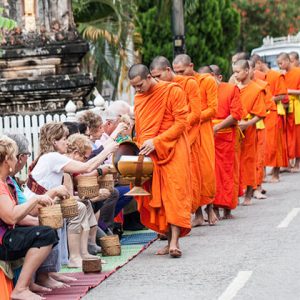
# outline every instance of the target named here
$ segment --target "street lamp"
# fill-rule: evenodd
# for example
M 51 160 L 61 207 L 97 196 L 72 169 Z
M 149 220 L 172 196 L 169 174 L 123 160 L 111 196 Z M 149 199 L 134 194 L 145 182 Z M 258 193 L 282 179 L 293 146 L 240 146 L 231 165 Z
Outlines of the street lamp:
M 184 18 L 184 11 L 183 0 L 172 0 L 172 20 L 173 40 L 173 55 L 174 57 L 179 54 L 185 53 L 185 39 Z

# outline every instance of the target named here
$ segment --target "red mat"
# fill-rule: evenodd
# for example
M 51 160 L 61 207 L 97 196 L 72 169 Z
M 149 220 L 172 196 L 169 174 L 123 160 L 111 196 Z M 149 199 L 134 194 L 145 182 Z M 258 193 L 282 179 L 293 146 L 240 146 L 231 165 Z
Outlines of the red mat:
M 82 298 L 88 291 L 90 289 L 98 285 L 114 272 L 113 270 L 112 272 L 94 273 L 89 274 L 79 273 L 70 273 L 69 275 L 77 279 L 77 281 L 70 283 L 71 286 L 67 288 L 56 289 L 52 292 L 41 294 L 48 300 L 78 300 Z M 66 272 L 65 275 L 68 275 Z

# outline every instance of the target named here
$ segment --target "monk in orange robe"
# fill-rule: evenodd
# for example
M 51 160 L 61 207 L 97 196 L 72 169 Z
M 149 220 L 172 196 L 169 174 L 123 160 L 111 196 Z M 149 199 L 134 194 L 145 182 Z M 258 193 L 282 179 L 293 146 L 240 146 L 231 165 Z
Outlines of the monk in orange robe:
M 144 225 L 162 234 L 168 234 L 168 246 L 158 252 L 158 254 L 169 254 L 173 257 L 180 257 L 182 253 L 179 247 L 179 237 L 188 234 L 191 229 L 190 217 L 191 205 L 191 191 L 189 183 L 190 181 L 190 149 L 186 127 L 188 126 L 187 118 L 188 114 L 188 108 L 185 93 L 179 85 L 175 83 L 159 82 L 152 78 L 148 68 L 142 64 L 132 65 L 128 72 L 130 83 L 136 90 L 134 110 L 135 110 L 135 119 L 137 142 L 141 150 L 140 155 L 149 155 L 152 159 L 154 166 L 151 191 L 152 196 L 136 197 L 141 217 L 141 220 Z
M 289 57 L 291 62 L 292 67 L 300 67 L 300 63 L 299 56 L 298 52 L 294 51 L 293 51 L 289 53 Z
M 173 72 L 172 67 L 168 59 L 162 56 L 155 57 L 150 65 L 150 71 L 153 78 L 164 81 L 178 83 L 186 93 L 189 108 L 188 121 L 189 124 L 188 129 L 188 133 L 191 150 L 191 176 L 192 198 L 192 208 L 196 206 L 201 198 L 201 181 L 200 158 L 201 148 L 200 129 L 201 101 L 200 90 L 196 80 L 193 76 L 185 76 L 177 75 Z
M 269 68 L 265 62 L 259 55 L 255 54 L 251 58 L 255 65 L 255 68 L 266 74 L 265 80 L 268 82 L 272 96 L 272 101 L 276 104 L 276 109 L 272 107 L 264 120 L 266 131 L 265 163 L 265 165 L 273 167 L 272 174 L 271 183 L 279 182 L 280 167 L 287 167 L 288 165 L 287 147 L 286 138 L 286 124 L 285 120 L 286 116 L 285 103 L 281 103 L 287 98 L 287 91 L 284 79 L 284 75 L 276 71 Z
M 200 135 L 201 139 L 200 156 L 200 166 L 202 179 L 201 192 L 201 198 L 197 204 L 193 207 L 193 211 L 195 211 L 195 218 L 193 222 L 195 226 L 203 224 L 202 206 L 207 205 L 208 220 L 210 225 L 214 225 L 218 221 L 213 209 L 213 203 L 215 196 L 216 189 L 215 168 L 215 160 L 214 137 L 212 126 L 212 122 L 217 110 L 217 84 L 215 78 L 210 74 L 200 74 L 194 71 L 194 66 L 189 56 L 185 54 L 181 54 L 176 56 L 173 62 L 173 68 L 176 74 L 187 76 L 194 76 L 197 81 L 200 88 L 201 96 L 201 128 Z
M 241 148 L 241 183 L 246 189 L 243 205 L 251 205 L 251 200 L 253 192 L 253 188 L 257 185 L 256 159 L 257 153 L 257 138 L 256 123 L 266 116 L 266 111 L 263 88 L 250 79 L 250 67 L 248 61 L 244 60 L 238 60 L 233 66 L 234 76 L 239 83 L 240 93 L 240 97 L 243 107 L 243 120 L 239 122 L 239 127 L 244 133 L 244 137 Z
M 299 172 L 300 168 L 300 102 L 299 98 L 300 92 L 300 68 L 292 67 L 288 53 L 280 53 L 277 58 L 277 64 L 281 70 L 285 71 L 284 77 L 286 86 L 288 90 L 289 100 L 289 104 L 287 118 L 287 137 L 288 155 L 289 159 L 296 159 L 295 164 L 291 171 Z
M 257 185 L 255 189 L 253 194 L 254 198 L 261 199 L 266 199 L 267 197 L 263 192 L 262 185 L 265 175 L 265 155 L 266 139 L 265 120 L 261 120 L 256 126 L 257 132 Z M 257 84 L 263 88 L 264 92 L 264 97 L 267 114 L 269 114 L 271 110 L 276 110 L 276 104 L 272 100 L 272 94 L 270 89 L 270 85 L 264 80 L 259 78 L 265 78 L 265 74 L 261 71 L 255 70 L 255 63 L 251 60 L 248 61 L 250 68 L 250 79 L 257 83 Z M 259 74 L 263 74 L 262 76 Z
M 213 121 L 213 128 L 215 135 L 215 153 L 216 194 L 214 202 L 214 208 L 218 217 L 219 213 L 219 208 L 224 208 L 224 219 L 231 219 L 232 217 L 231 210 L 235 209 L 238 204 L 239 176 L 240 171 L 239 167 L 240 153 L 239 149 L 240 145 L 240 132 L 237 126 L 237 121 L 241 120 L 243 112 L 242 105 L 240 99 L 240 92 L 237 86 L 229 83 L 222 82 L 222 77 L 220 69 L 217 65 L 211 65 L 213 72 L 218 84 L 218 106 L 217 113 Z

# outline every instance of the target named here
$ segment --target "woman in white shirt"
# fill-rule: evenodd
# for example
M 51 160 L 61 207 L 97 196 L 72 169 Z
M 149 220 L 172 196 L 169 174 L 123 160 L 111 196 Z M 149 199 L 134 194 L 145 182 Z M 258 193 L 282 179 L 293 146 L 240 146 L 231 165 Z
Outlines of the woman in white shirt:
M 68 129 L 60 122 L 52 122 L 42 126 L 40 133 L 40 154 L 31 167 L 31 171 L 29 175 L 27 185 L 24 191 L 25 197 L 30 198 L 35 195 L 40 195 L 45 193 L 50 189 L 54 188 L 61 185 L 64 173 L 89 173 L 95 169 L 105 160 L 107 156 L 114 152 L 118 148 L 118 144 L 113 140 L 105 145 L 103 151 L 93 158 L 85 162 L 74 160 L 64 155 L 67 151 L 67 141 Z M 39 269 L 37 273 L 37 282 L 43 286 L 50 288 L 56 288 L 65 286 L 59 281 L 69 281 L 70 278 L 57 274 L 60 269 L 60 247 L 55 247 L 47 259 Z

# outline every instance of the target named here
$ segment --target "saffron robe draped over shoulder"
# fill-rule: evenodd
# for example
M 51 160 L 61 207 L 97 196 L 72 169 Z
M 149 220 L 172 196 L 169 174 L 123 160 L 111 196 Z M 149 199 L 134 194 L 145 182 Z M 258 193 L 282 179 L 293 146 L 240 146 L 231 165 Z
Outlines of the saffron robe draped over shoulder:
M 186 92 L 189 111 L 187 119 L 188 121 L 188 134 L 191 150 L 191 176 L 192 198 L 192 212 L 194 212 L 198 207 L 199 200 L 201 199 L 201 171 L 200 167 L 201 149 L 200 127 L 201 107 L 201 98 L 200 89 L 194 77 L 190 76 L 184 76 L 176 75 L 172 81 L 179 84 L 183 89 Z
M 191 205 L 190 172 L 190 148 L 186 129 L 188 124 L 187 121 L 188 109 L 186 97 L 185 93 L 177 83 L 158 82 L 146 93 L 135 95 L 135 111 L 137 143 L 140 147 L 147 139 L 154 139 L 155 150 L 150 155 L 153 161 L 154 167 L 151 191 L 152 195 L 145 197 L 136 197 L 141 217 L 142 223 L 149 228 L 161 233 L 166 233 L 170 223 L 181 228 L 181 236 L 186 235 L 191 229 L 190 219 Z
M 209 74 L 201 74 L 195 73 L 195 77 L 197 81 L 200 88 L 201 96 L 201 127 L 200 134 L 201 140 L 200 165 L 202 181 L 201 192 L 201 198 L 198 204 L 194 205 L 199 207 L 205 205 L 212 203 L 214 199 L 216 190 L 215 169 L 215 157 L 214 136 L 212 126 L 212 119 L 214 118 L 217 111 L 218 99 L 217 101 L 218 89 L 217 84 L 213 76 Z
M 216 206 L 229 209 L 235 209 L 238 203 L 239 175 L 239 151 L 236 151 L 236 144 L 240 142 L 237 136 L 237 129 L 235 125 L 234 126 L 220 130 L 215 135 L 215 163 L 216 185 L 216 195 L 213 203 Z M 243 112 L 240 97 L 240 91 L 236 85 L 221 82 L 218 87 L 218 106 L 217 113 L 213 122 L 215 124 L 219 123 L 230 115 L 237 120 L 241 120 Z M 238 159 L 236 159 L 236 155 L 238 155 Z
M 280 101 L 276 106 L 275 110 L 272 109 L 265 119 L 266 136 L 265 165 L 273 167 L 288 167 L 287 140 L 286 114 Z M 269 84 L 272 96 L 287 95 L 287 88 L 286 88 L 283 74 L 280 73 L 274 70 L 270 69 L 266 74 L 266 80 Z M 281 106 L 281 110 L 277 107 Z
M 299 102 L 299 95 L 294 98 L 290 97 L 289 106 L 289 112 L 287 115 L 287 137 L 288 157 L 293 160 L 295 157 L 300 158 L 300 124 L 296 124 L 295 119 L 295 113 L 300 113 L 295 106 L 299 107 L 300 103 Z M 300 90 L 300 68 L 295 67 L 290 70 L 284 74 L 285 82 L 287 89 Z
M 257 183 L 256 168 L 257 142 L 256 124 L 248 127 L 244 132 L 244 138 L 242 142 L 241 149 L 241 185 L 244 187 L 249 186 L 256 187 Z M 266 116 L 265 95 L 264 89 L 257 84 L 252 80 L 248 85 L 240 89 L 240 96 L 243 107 L 243 119 L 247 120 L 252 117 L 257 116 L 263 118 Z

